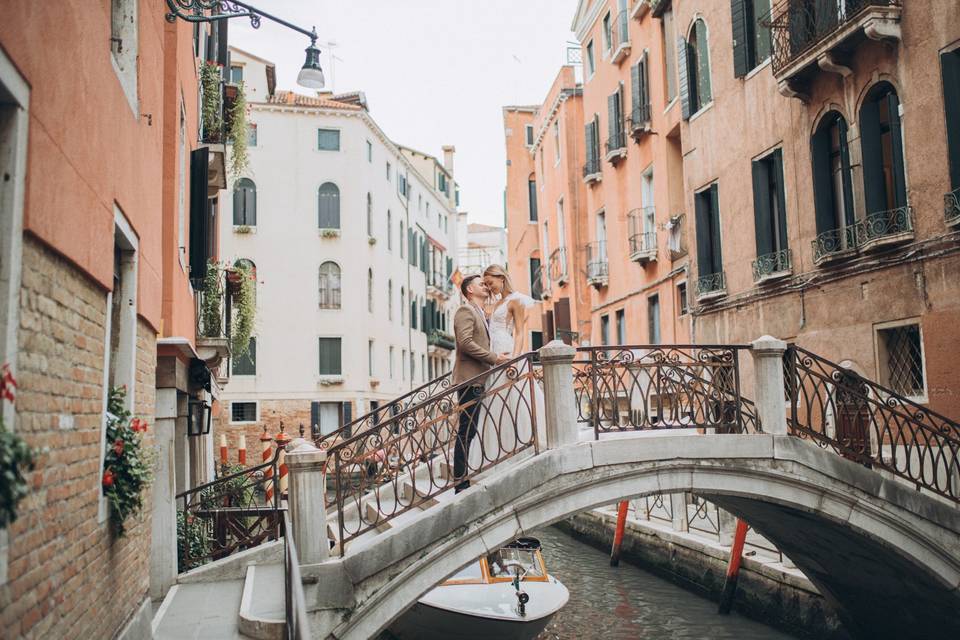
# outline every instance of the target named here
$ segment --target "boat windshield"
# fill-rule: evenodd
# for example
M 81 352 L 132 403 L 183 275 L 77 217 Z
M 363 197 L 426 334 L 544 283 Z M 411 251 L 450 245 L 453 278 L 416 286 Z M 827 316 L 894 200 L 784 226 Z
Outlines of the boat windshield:
M 491 577 L 495 578 L 502 577 L 514 577 L 518 572 L 525 573 L 525 578 L 544 577 L 544 571 L 538 555 L 535 549 L 531 549 L 504 547 L 488 556 L 487 560 Z
M 445 581 L 446 583 L 461 582 L 483 582 L 483 574 L 480 562 L 478 561 L 468 565 L 450 577 Z

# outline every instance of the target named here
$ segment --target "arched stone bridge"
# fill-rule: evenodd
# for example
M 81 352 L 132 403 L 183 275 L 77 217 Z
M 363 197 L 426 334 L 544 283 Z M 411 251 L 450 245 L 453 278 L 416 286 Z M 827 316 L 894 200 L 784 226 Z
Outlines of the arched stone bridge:
M 454 498 L 423 511 L 417 518 L 347 548 L 346 555 L 303 567 L 314 637 L 363 640 L 374 636 L 436 584 L 476 558 L 529 531 L 593 507 L 656 493 L 695 492 L 742 518 L 785 553 L 832 602 L 854 636 L 876 638 L 960 637 L 960 512 L 956 507 L 797 438 L 785 435 L 636 435 L 559 445 L 537 455 L 505 465 Z

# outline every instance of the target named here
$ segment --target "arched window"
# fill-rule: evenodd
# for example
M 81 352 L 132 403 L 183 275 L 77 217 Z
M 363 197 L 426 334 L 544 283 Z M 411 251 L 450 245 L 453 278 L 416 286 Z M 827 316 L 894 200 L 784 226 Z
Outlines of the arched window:
M 237 225 L 256 226 L 256 186 L 254 182 L 248 178 L 241 178 L 234 184 L 233 201 L 233 224 Z
M 368 237 L 373 237 L 373 211 L 372 196 L 368 191 L 367 198 L 366 220 L 367 226 L 367 231 Z
M 373 311 L 374 300 L 373 287 L 373 273 L 372 269 L 368 269 L 368 277 L 367 281 L 368 291 L 368 311 L 372 313 Z
M 336 263 L 329 261 L 324 263 L 320 266 L 319 273 L 319 304 L 320 308 L 329 309 L 339 309 L 341 306 L 341 269 Z
M 909 230 L 900 226 L 908 221 L 900 219 L 897 211 L 907 206 L 903 150 L 898 96 L 893 86 L 887 82 L 882 82 L 872 87 L 860 109 L 860 132 L 863 163 L 864 191 L 868 229 L 873 226 L 884 235 Z M 881 230 L 878 225 L 886 227 L 891 223 L 899 228 Z
M 850 162 L 847 138 L 847 122 L 839 112 L 831 111 L 822 118 L 811 140 L 811 147 L 815 212 L 818 240 L 826 254 L 851 248 L 854 240 L 852 231 L 848 233 L 840 230 L 852 227 L 855 221 L 854 216 Z
M 688 34 L 688 40 L 681 43 L 680 52 L 680 58 L 681 97 L 683 109 L 683 116 L 687 118 L 697 112 L 712 100 L 708 37 L 706 24 L 701 18 L 697 18 L 692 25 Z
M 318 193 L 318 227 L 321 229 L 340 229 L 340 190 L 335 184 L 328 182 L 320 186 Z
M 400 293 L 400 302 L 399 306 L 400 312 L 400 322 L 401 326 L 405 326 L 405 317 L 406 301 L 405 288 L 401 286 Z
M 388 286 L 387 293 L 388 301 L 387 299 L 388 316 L 388 320 L 393 321 L 393 312 L 392 301 L 393 289 L 392 280 L 388 280 Z
M 387 249 L 392 251 L 392 214 L 389 209 L 387 212 Z
M 254 289 L 254 295 L 256 295 L 256 285 L 257 281 L 256 274 L 256 266 L 253 261 L 245 258 L 240 258 L 235 261 L 233 265 L 234 269 L 245 269 L 249 270 L 251 280 L 252 278 Z

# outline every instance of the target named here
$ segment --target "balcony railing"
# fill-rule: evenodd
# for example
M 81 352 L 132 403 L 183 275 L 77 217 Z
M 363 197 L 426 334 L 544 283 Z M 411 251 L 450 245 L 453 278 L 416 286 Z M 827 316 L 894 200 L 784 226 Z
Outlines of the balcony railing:
M 586 245 L 586 259 L 587 281 L 589 285 L 600 287 L 608 285 L 609 267 L 605 240 L 599 242 L 591 242 Z
M 856 252 L 857 245 L 856 240 L 857 233 L 855 225 L 849 225 L 826 231 L 817 235 L 816 239 L 811 242 L 813 251 L 814 263 L 818 265 L 825 262 L 846 257 Z
M 613 163 L 617 162 L 626 155 L 626 134 L 621 127 L 611 135 L 605 142 L 605 159 Z
M 625 10 L 618 13 L 615 20 L 611 33 L 612 39 L 611 43 L 612 57 L 612 62 L 616 64 L 628 56 L 631 50 L 629 34 L 629 12 Z
M 953 225 L 960 224 L 960 188 L 944 194 L 944 212 L 945 220 L 948 225 Z
M 696 280 L 695 287 L 696 295 L 697 299 L 702 301 L 722 296 L 726 294 L 726 284 L 725 273 L 721 271 L 716 273 L 701 276 Z
M 592 156 L 588 156 L 583 167 L 583 176 L 586 183 L 599 182 L 602 177 L 600 161 L 598 157 Z
M 427 338 L 428 346 L 437 347 L 451 351 L 455 349 L 456 345 L 455 338 L 447 333 L 434 329 L 428 334 Z
M 633 106 L 629 120 L 630 133 L 635 139 L 639 139 L 643 134 L 651 131 L 651 103 L 635 104 Z
M 449 280 L 449 277 L 442 272 L 433 272 L 428 278 L 427 284 L 428 288 L 427 293 L 438 294 L 444 296 L 448 296 L 452 293 L 453 287 Z
M 652 206 L 639 209 L 634 209 L 628 213 L 630 259 L 634 261 L 643 262 L 656 259 L 657 249 L 657 235 L 655 229 L 651 227 L 650 223 L 653 219 L 655 210 Z
M 782 250 L 759 256 L 752 263 L 753 278 L 754 282 L 758 284 L 787 276 L 792 272 L 792 266 L 791 253 L 789 249 Z
M 562 285 L 568 280 L 568 264 L 566 247 L 559 247 L 552 252 L 549 261 L 549 272 L 550 280 L 557 282 Z
M 913 235 L 912 216 L 912 207 L 905 206 L 889 210 L 871 213 L 857 225 L 857 239 L 859 247 L 865 249 L 897 243 L 912 239 Z
M 885 37 L 899 39 L 899 20 L 902 0 L 782 0 L 772 9 L 769 23 L 773 42 L 772 69 L 775 76 L 792 75 L 791 68 L 798 72 L 801 68 L 793 68 L 794 63 L 803 58 L 829 66 L 831 61 L 821 62 L 819 54 L 829 54 L 833 48 L 862 27 L 869 38 L 878 39 Z M 807 56 L 815 51 L 820 44 L 824 44 L 824 51 L 816 51 L 817 56 Z

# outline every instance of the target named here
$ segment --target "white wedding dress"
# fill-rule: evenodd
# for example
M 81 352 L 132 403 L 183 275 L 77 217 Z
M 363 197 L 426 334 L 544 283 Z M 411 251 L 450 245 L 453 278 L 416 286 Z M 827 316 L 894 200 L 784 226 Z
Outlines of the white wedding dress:
M 513 377 L 513 371 L 506 369 L 490 376 L 485 383 L 485 394 L 478 417 L 478 436 L 471 445 L 468 465 L 471 472 L 475 472 L 481 468 L 508 456 L 529 443 L 531 450 L 533 445 L 532 428 L 534 415 L 537 427 L 537 436 L 541 450 L 545 444 L 545 414 L 543 393 L 540 381 L 531 375 L 527 361 L 521 361 L 511 368 L 518 374 Z M 533 300 L 524 294 L 514 291 L 495 308 L 488 321 L 489 326 L 491 351 L 498 354 L 512 353 L 514 346 L 514 326 L 508 310 L 510 302 L 517 299 L 526 307 L 532 306 Z

